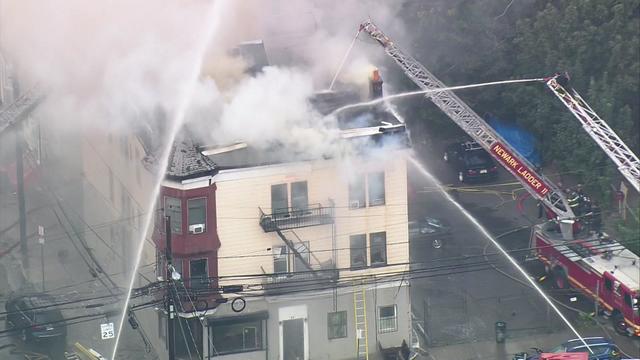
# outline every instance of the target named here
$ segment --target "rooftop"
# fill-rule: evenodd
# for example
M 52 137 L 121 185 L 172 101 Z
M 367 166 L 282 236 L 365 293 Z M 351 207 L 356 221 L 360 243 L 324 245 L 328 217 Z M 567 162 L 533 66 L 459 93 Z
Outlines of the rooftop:
M 171 151 L 169 164 L 166 173 L 166 177 L 170 179 L 181 180 L 200 177 L 214 174 L 216 170 L 216 164 L 206 156 L 202 155 L 189 135 L 183 133 L 182 137 L 176 140 Z

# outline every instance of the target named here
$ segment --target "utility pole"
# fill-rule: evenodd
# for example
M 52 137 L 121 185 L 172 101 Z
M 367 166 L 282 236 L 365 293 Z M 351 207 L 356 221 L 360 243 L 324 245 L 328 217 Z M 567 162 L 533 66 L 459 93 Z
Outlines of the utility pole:
M 27 269 L 29 267 L 29 263 L 27 243 L 26 226 L 26 213 L 24 185 L 23 139 L 22 127 L 22 123 L 16 125 L 15 130 L 16 164 L 17 195 L 18 199 L 19 215 L 19 225 L 20 247 L 23 263 L 23 264 Z
M 167 337 L 168 345 L 168 360 L 175 360 L 175 311 L 174 296 L 172 289 L 171 282 L 173 281 L 172 276 L 172 268 L 171 231 L 171 220 L 170 216 L 165 216 L 165 225 L 166 241 L 165 248 L 166 270 L 167 292 L 167 303 L 168 325 L 167 327 L 168 331 Z

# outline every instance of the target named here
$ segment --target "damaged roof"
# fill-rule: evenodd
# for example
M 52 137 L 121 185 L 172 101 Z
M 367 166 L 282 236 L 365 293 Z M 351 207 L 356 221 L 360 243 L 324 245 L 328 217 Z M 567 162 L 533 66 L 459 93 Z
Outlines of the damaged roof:
M 174 142 L 169 159 L 166 175 L 167 178 L 175 180 L 185 180 L 210 175 L 214 175 L 216 171 L 216 164 L 206 156 L 201 153 L 191 137 L 183 133 L 181 137 Z

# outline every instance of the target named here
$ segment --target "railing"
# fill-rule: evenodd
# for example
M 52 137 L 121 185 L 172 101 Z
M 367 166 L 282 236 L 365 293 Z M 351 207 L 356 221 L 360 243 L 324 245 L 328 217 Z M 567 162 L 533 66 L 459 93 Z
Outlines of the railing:
M 295 284 L 296 291 L 303 290 L 321 290 L 328 284 L 335 282 L 338 278 L 339 274 L 338 270 L 332 267 L 332 268 L 319 269 L 314 271 L 288 272 L 274 274 L 264 278 L 263 287 L 266 292 L 272 293 L 276 293 L 279 291 L 291 291 L 292 284 Z
M 319 204 L 311 204 L 302 209 L 298 208 L 289 208 L 277 209 L 272 213 L 265 213 L 260 207 L 260 225 L 265 232 L 271 232 L 279 230 L 283 230 L 322 225 L 326 224 L 330 224 L 334 222 L 334 206 L 326 207 Z

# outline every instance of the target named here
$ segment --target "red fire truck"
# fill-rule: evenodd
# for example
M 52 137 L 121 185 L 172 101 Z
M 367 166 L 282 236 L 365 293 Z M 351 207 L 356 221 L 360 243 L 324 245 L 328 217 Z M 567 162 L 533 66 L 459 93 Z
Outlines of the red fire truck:
M 386 52 L 415 84 L 426 92 L 426 96 L 477 143 L 488 152 L 521 183 L 525 189 L 547 209 L 552 221 L 534 227 L 531 240 L 532 248 L 536 248 L 538 257 L 545 263 L 557 286 L 567 287 L 571 284 L 593 298 L 613 320 L 617 330 L 628 334 L 640 336 L 639 284 L 640 280 L 640 262 L 638 257 L 619 243 L 597 233 L 586 231 L 578 219 L 564 191 L 540 173 L 475 112 L 420 63 L 405 53 L 371 21 L 367 20 L 360 25 L 360 32 L 365 32 L 382 46 Z M 617 165 L 619 170 L 635 189 L 640 190 L 640 160 L 615 133 L 586 103 L 569 85 L 568 75 L 557 74 L 543 80 L 552 92 L 557 96 L 582 124 L 583 128 Z
M 536 255 L 545 265 L 546 270 L 556 288 L 574 287 L 597 302 L 606 316 L 610 317 L 617 331 L 624 334 L 640 336 L 640 258 L 615 240 L 610 239 L 607 234 L 598 234 L 594 232 L 586 232 L 575 234 L 573 239 L 568 239 L 562 233 L 559 226 L 552 222 L 534 226 L 531 238 L 531 248 L 535 249 Z

